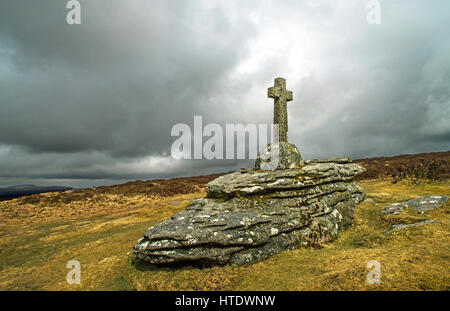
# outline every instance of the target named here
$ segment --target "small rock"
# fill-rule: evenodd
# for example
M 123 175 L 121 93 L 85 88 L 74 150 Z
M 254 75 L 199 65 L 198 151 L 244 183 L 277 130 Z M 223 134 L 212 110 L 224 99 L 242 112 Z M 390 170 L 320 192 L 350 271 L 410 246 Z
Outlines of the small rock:
M 343 164 L 352 163 L 352 160 L 349 158 L 343 157 L 341 158 L 336 158 L 320 159 L 316 159 L 306 160 L 305 162 L 306 164 L 321 163 L 332 163 Z
M 393 225 L 390 231 L 386 232 L 388 233 L 391 232 L 395 230 L 406 228 L 406 227 L 417 226 L 434 223 L 438 221 L 432 220 L 426 220 L 421 222 L 409 224 L 401 224 Z
M 430 195 L 432 196 L 425 196 L 416 198 L 402 202 L 396 203 L 390 205 L 385 207 L 381 212 L 385 215 L 389 215 L 398 214 L 402 212 L 406 207 L 410 207 L 415 209 L 421 214 L 428 210 L 432 210 L 440 206 L 448 201 L 448 196 Z

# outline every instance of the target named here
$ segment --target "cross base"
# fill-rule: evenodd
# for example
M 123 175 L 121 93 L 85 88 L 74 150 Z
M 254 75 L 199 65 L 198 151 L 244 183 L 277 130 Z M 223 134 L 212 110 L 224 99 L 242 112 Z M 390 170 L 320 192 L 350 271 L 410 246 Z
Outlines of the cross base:
M 265 149 L 259 153 L 257 158 L 255 162 L 255 168 L 258 169 L 264 170 L 285 169 L 289 169 L 301 166 L 305 163 L 304 162 L 298 149 L 295 145 L 287 142 L 280 142 L 276 144 L 271 144 L 267 145 Z

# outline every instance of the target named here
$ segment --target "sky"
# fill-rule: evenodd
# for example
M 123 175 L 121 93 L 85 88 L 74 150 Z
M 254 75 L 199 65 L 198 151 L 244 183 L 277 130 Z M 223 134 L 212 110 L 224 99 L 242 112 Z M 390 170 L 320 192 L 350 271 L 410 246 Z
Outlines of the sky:
M 252 166 L 254 160 L 175 160 L 169 152 L 176 137 L 171 137 L 171 128 L 178 123 L 193 125 L 194 116 L 202 116 L 204 124 L 265 124 L 273 122 L 273 100 L 266 97 L 275 77 L 286 77 L 288 89 L 293 91 L 294 100 L 288 103 L 289 125 L 289 140 L 298 147 L 304 159 L 348 156 L 358 158 L 450 150 L 450 2 L 446 0 L 380 0 L 380 24 L 368 24 L 367 0 L 325 1 L 312 0 L 252 1 L 81 0 L 81 25 L 69 25 L 66 21 L 66 0 L 6 0 L 0 2 L 0 186 L 27 184 L 84 187 L 122 183 L 128 180 L 200 175 Z

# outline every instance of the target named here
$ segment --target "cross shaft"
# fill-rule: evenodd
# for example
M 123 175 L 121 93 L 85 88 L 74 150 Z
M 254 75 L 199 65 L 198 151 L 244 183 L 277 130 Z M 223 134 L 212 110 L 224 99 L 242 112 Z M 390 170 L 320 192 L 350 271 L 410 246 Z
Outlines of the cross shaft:
M 286 90 L 286 79 L 278 77 L 274 81 L 274 87 L 270 87 L 268 90 L 268 97 L 274 99 L 274 119 L 273 123 L 279 125 L 279 142 L 288 142 L 288 135 L 287 137 L 288 129 L 287 102 L 293 100 L 293 95 L 292 91 Z

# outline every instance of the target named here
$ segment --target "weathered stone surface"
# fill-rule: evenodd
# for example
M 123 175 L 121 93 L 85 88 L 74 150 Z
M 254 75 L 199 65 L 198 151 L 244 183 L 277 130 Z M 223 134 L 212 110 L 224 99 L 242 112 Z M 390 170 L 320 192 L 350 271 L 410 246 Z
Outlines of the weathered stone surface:
M 286 89 L 286 79 L 279 77 L 274 79 L 274 87 L 268 88 L 268 97 L 274 99 L 274 121 L 273 123 L 279 125 L 279 142 L 288 142 L 288 125 L 287 106 L 287 102 L 292 101 L 293 99 L 293 92 Z
M 222 176 L 208 183 L 207 188 L 207 197 L 220 198 L 234 196 L 238 193 L 241 195 L 258 194 L 274 191 L 289 190 L 296 190 L 323 184 L 346 181 L 350 181 L 358 174 L 364 172 L 364 168 L 356 164 L 318 163 L 307 165 L 297 169 L 267 171 L 265 170 L 243 170 Z
M 162 264 L 178 262 L 194 262 L 204 264 L 228 264 L 238 265 L 264 259 L 282 251 L 301 245 L 309 245 L 316 246 L 333 238 L 351 222 L 355 206 L 364 199 L 365 194 L 360 186 L 351 180 L 355 175 L 365 170 L 356 164 L 317 163 L 295 169 L 267 171 L 244 169 L 215 179 L 207 185 L 207 196 L 193 201 L 187 208 L 165 221 L 148 229 L 134 247 L 134 251 L 138 258 L 154 264 Z
M 340 157 L 342 158 L 335 158 L 321 159 L 317 159 L 307 160 L 306 159 L 305 164 L 322 163 L 336 163 L 341 164 L 352 163 L 352 161 L 350 158 L 344 157 Z
M 448 197 L 446 196 L 430 195 L 432 196 L 425 196 L 412 199 L 407 201 L 396 203 L 390 205 L 385 207 L 381 212 L 386 215 L 398 214 L 402 212 L 408 206 L 415 209 L 420 213 L 423 214 L 425 211 L 434 209 L 438 207 L 448 201 Z
M 279 169 L 288 169 L 298 167 L 304 164 L 300 153 L 297 147 L 293 144 L 286 142 L 281 142 L 276 144 L 269 144 L 263 151 L 259 153 L 257 158 L 255 162 L 255 168 L 258 169 L 268 170 Z

